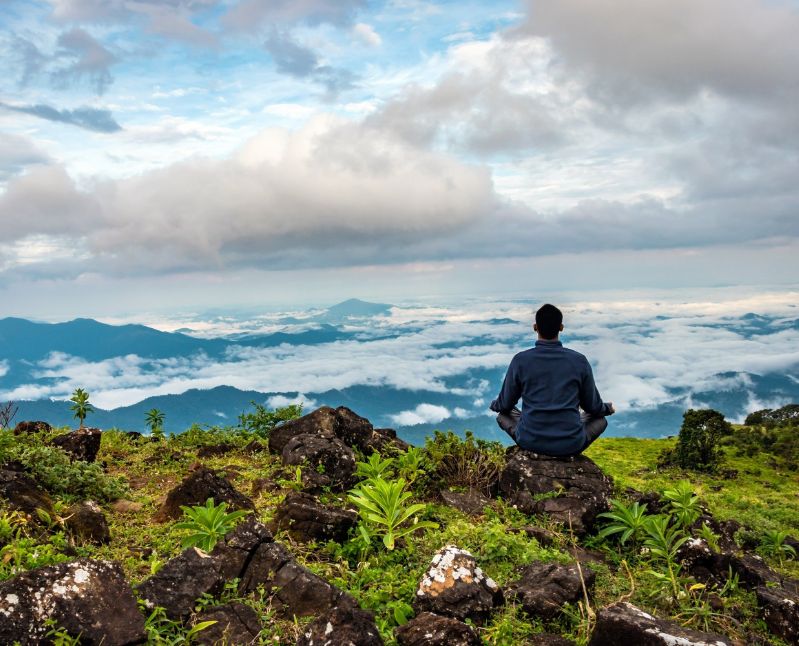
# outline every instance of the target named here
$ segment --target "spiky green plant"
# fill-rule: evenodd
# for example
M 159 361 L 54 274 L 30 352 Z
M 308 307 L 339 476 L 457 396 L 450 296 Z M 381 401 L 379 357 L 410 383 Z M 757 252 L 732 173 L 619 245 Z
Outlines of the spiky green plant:
M 627 505 L 618 500 L 611 500 L 612 511 L 599 514 L 599 518 L 606 518 L 610 522 L 599 532 L 598 537 L 602 539 L 620 533 L 619 541 L 623 546 L 630 538 L 633 544 L 637 545 L 645 534 L 647 504 L 642 505 L 637 502 Z
M 662 496 L 668 503 L 667 507 L 668 513 L 672 515 L 677 523 L 686 530 L 698 519 L 702 512 L 698 496 L 694 494 L 692 485 L 687 480 L 682 480 L 676 484 L 673 488 L 664 490 Z
M 89 402 L 89 394 L 83 388 L 76 388 L 69 400 L 73 402 L 70 408 L 76 418 L 79 420 L 80 428 L 83 428 L 86 416 L 95 410 Z
M 393 458 L 381 459 L 380 452 L 373 452 L 366 461 L 358 461 L 356 464 L 356 475 L 363 479 L 372 479 L 382 477 L 390 472 L 395 462 Z
M 155 408 L 153 408 L 146 413 L 145 418 L 145 423 L 149 426 L 152 436 L 160 439 L 164 437 L 163 430 L 163 425 L 165 418 L 165 414 L 161 411 Z
M 189 530 L 192 532 L 182 539 L 182 547 L 197 547 L 207 552 L 211 551 L 219 540 L 235 527 L 236 523 L 243 517 L 247 515 L 250 511 L 243 510 L 227 512 L 227 503 L 222 502 L 218 505 L 214 504 L 213 498 L 208 498 L 205 506 L 197 506 L 191 507 L 181 506 L 186 520 L 175 525 L 176 528 Z
M 785 558 L 796 558 L 797 554 L 795 548 L 786 542 L 789 532 L 777 530 L 766 530 L 760 540 L 759 551 L 764 555 L 773 557 L 778 559 L 781 567 Z

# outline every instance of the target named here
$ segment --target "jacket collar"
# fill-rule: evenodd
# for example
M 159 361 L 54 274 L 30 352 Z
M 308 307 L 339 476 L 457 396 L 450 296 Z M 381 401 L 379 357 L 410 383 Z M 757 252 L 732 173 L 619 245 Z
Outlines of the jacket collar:
M 557 340 L 545 340 L 539 339 L 534 342 L 536 347 L 542 346 L 543 347 L 562 347 L 561 341 Z

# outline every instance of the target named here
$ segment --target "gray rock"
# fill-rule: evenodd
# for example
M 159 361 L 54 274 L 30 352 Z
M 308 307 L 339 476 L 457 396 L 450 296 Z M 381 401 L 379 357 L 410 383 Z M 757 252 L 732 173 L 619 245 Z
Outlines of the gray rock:
M 52 430 L 52 426 L 48 423 L 44 421 L 21 421 L 14 427 L 14 435 L 29 434 L 40 432 L 48 432 Z
M 369 444 L 372 439 L 374 430 L 372 424 L 366 419 L 357 415 L 351 410 L 345 407 L 332 408 L 324 406 L 298 419 L 289 421 L 273 429 L 270 434 L 269 441 L 269 448 L 272 453 L 282 454 L 286 445 L 291 438 L 300 435 L 315 435 L 330 438 L 337 438 L 349 447 L 355 447 L 367 453 L 371 452 Z
M 491 499 L 485 496 L 478 491 L 472 489 L 465 492 L 441 491 L 440 495 L 444 503 L 464 513 L 475 516 L 483 514 L 486 506 L 490 507 L 492 503 Z
M 80 636 L 80 644 L 92 645 L 117 646 L 140 643 L 145 639 L 144 617 L 138 610 L 136 599 L 124 578 L 121 567 L 113 562 L 85 559 L 30 570 L 0 584 L 0 644 L 11 644 L 18 642 L 23 646 L 45 643 L 44 637 L 49 629 L 44 622 L 53 620 L 56 626 L 64 629 L 72 637 Z
M 483 643 L 472 627 L 459 620 L 427 612 L 423 612 L 395 630 L 397 641 L 400 646 L 479 646 Z
M 100 544 L 110 543 L 111 535 L 106 518 L 100 507 L 94 501 L 85 501 L 71 506 L 67 511 L 66 520 L 66 526 L 70 533 L 81 542 Z
M 500 492 L 507 501 L 527 514 L 545 514 L 568 527 L 570 525 L 575 533 L 582 534 L 592 529 L 598 514 L 609 509 L 609 499 L 613 492 L 612 480 L 602 472 L 593 461 L 583 455 L 566 458 L 556 458 L 540 455 L 514 447 L 509 449 L 506 466 L 500 476 Z
M 356 468 L 355 453 L 341 440 L 335 437 L 307 434 L 300 434 L 290 438 L 283 448 L 281 455 L 283 464 L 290 466 L 302 466 L 302 478 L 305 485 L 311 488 L 329 487 L 333 490 L 341 491 L 351 486 Z
M 508 586 L 505 594 L 510 598 L 514 598 L 529 615 L 546 619 L 553 619 L 557 617 L 566 603 L 574 603 L 583 598 L 583 580 L 587 590 L 591 591 L 597 575 L 588 567 L 582 567 L 582 581 L 580 574 L 580 570 L 576 564 L 562 565 L 555 563 L 534 562 L 524 568 L 519 579 Z
M 482 572 L 469 552 L 450 545 L 439 550 L 433 558 L 431 565 L 419 584 L 413 605 L 417 612 L 427 611 L 461 620 L 468 618 L 476 622 L 484 622 L 495 607 L 503 603 L 503 595 L 496 583 Z
M 642 646 L 732 646 L 732 642 L 720 635 L 689 630 L 672 621 L 659 619 L 641 610 L 630 603 L 622 602 L 601 609 L 597 614 L 597 621 L 588 646 L 617 646 L 621 645 Z
M 6 468 L 13 465 L 8 465 L 0 470 L 0 497 L 7 501 L 11 510 L 20 511 L 27 514 L 35 515 L 36 509 L 41 509 L 52 515 L 54 511 L 51 497 L 38 486 L 34 479 L 17 468 Z
M 197 634 L 192 643 L 207 645 L 228 644 L 242 645 L 258 643 L 258 637 L 262 627 L 258 613 L 249 606 L 239 602 L 233 602 L 210 608 L 195 616 L 193 621 L 194 625 L 206 621 L 215 621 L 216 623 L 206 628 Z
M 225 501 L 229 511 L 234 510 L 247 509 L 254 510 L 254 504 L 250 498 L 236 490 L 228 480 L 208 468 L 201 466 L 192 471 L 183 481 L 168 493 L 165 501 L 154 517 L 155 522 L 162 522 L 179 518 L 182 514 L 181 506 L 192 506 L 205 505 L 208 498 L 213 498 L 215 506 Z
M 52 439 L 51 444 L 62 449 L 70 456 L 73 461 L 83 461 L 89 463 L 94 462 L 99 451 L 101 443 L 102 431 L 96 428 L 88 428 L 84 427 L 66 434 L 59 435 Z
M 764 620 L 772 633 L 791 644 L 799 644 L 799 594 L 796 589 L 789 590 L 781 586 L 776 587 L 758 586 L 755 591 L 758 604 L 762 610 Z

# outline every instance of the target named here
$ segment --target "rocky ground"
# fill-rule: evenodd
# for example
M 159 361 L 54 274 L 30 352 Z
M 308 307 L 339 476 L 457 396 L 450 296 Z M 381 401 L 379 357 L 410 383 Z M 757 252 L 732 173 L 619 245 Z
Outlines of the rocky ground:
M 323 409 L 256 434 L 239 429 L 198 429 L 167 439 L 87 428 L 65 433 L 41 423 L 24 423 L 0 433 L 0 644 L 76 643 L 113 645 L 155 643 L 355 645 L 604 644 L 799 644 L 799 573 L 790 551 L 797 546 L 797 478 L 752 458 L 720 473 L 701 475 L 654 468 L 656 441 L 600 440 L 589 457 L 555 459 L 443 434 L 420 450 L 411 449 L 388 429 L 379 429 L 344 407 Z M 185 508 L 207 504 L 248 512 L 209 549 L 180 545 L 187 536 Z M 381 525 L 348 494 L 376 479 L 403 494 L 395 500 L 397 539 L 386 539 Z M 663 519 L 662 540 L 639 529 L 621 543 L 621 532 L 602 534 L 614 521 L 600 514 L 619 509 L 611 499 Z M 667 488 L 683 478 L 701 495 L 676 498 Z M 765 532 L 782 532 L 779 547 L 766 552 Z

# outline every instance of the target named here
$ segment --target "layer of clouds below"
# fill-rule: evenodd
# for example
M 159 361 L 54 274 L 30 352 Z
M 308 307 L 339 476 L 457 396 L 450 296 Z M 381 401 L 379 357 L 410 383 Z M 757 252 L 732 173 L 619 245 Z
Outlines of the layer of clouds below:
M 467 372 L 478 369 L 503 371 L 513 355 L 530 342 L 528 306 L 496 304 L 475 308 L 396 308 L 390 317 L 363 327 L 364 333 L 400 332 L 401 336 L 391 339 L 337 342 L 315 346 L 285 346 L 261 349 L 242 348 L 221 361 L 202 356 L 151 361 L 131 355 L 94 363 L 55 353 L 38 367 L 38 375 L 46 384 L 33 384 L 0 394 L 0 399 L 66 398 L 77 387 L 88 388 L 96 405 L 107 408 L 131 404 L 152 395 L 177 394 L 191 388 L 209 388 L 224 385 L 269 392 L 315 393 L 358 385 L 366 385 L 455 394 L 475 401 L 472 409 L 431 405 L 422 399 L 416 409 L 395 412 L 397 425 L 436 423 L 447 418 L 482 415 L 501 383 L 469 382 Z M 754 305 L 759 313 L 790 320 L 797 316 L 794 294 L 777 300 L 730 301 L 726 303 L 637 303 L 633 301 L 573 304 L 565 308 L 566 344 L 586 354 L 593 363 L 600 392 L 621 410 L 650 408 L 674 400 L 668 389 L 684 389 L 688 394 L 681 404 L 691 405 L 691 393 L 748 388 L 747 376 L 718 376 L 727 372 L 794 374 L 799 364 L 799 329 L 789 329 L 747 337 L 740 315 Z M 312 407 L 307 395 L 290 400 L 282 395 L 270 405 L 300 402 Z M 745 404 L 749 411 L 763 406 L 765 402 L 752 398 Z M 519 323 L 494 323 L 490 318 L 517 318 Z M 768 405 L 786 404 L 777 393 Z

